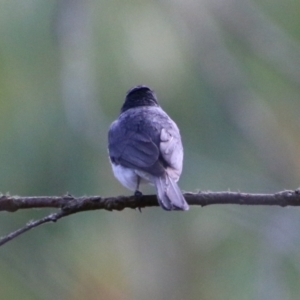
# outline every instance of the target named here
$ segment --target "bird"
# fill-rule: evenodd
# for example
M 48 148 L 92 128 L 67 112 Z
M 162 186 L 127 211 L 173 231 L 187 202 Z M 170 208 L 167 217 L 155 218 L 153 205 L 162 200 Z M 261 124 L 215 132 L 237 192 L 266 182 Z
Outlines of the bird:
M 183 149 L 180 132 L 176 124 L 160 106 L 157 99 L 155 92 L 145 85 L 139 85 L 130 89 L 127 93 L 118 118 L 110 125 L 108 133 L 108 150 L 110 161 L 114 175 L 124 187 L 135 192 L 135 196 L 142 196 L 140 189 L 140 184 L 149 183 L 155 186 L 158 202 L 163 209 L 168 211 L 177 210 L 187 211 L 189 207 L 177 183 L 182 171 L 183 163 Z

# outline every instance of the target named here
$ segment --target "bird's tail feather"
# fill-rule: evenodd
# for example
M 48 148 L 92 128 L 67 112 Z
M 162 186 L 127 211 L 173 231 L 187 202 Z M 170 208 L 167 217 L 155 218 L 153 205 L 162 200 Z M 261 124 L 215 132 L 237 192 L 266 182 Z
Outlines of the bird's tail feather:
M 168 174 L 163 175 L 165 176 L 156 177 L 155 182 L 155 184 L 157 192 L 158 201 L 161 207 L 166 210 L 188 210 L 189 208 L 188 204 L 187 203 L 182 194 L 182 193 L 177 184 Z

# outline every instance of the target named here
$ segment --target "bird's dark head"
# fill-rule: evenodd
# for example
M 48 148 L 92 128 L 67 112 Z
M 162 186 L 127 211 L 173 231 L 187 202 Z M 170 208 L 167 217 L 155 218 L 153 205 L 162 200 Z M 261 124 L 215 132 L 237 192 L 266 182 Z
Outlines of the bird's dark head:
M 155 93 L 148 87 L 144 85 L 140 85 L 132 88 L 127 92 L 126 96 L 125 101 L 121 109 L 121 113 L 131 108 L 143 106 L 159 106 L 157 100 Z

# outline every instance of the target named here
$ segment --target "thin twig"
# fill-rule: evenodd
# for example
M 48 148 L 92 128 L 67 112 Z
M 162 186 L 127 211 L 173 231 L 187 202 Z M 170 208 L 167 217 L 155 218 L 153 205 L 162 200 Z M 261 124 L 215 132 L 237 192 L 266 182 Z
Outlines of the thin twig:
M 22 234 L 33 228 L 48 222 L 55 222 L 60 219 L 69 215 L 85 211 L 102 209 L 110 211 L 115 210 L 121 211 L 125 208 L 137 209 L 148 207 L 158 206 L 156 195 L 145 195 L 140 197 L 130 196 L 107 197 L 93 196 L 74 197 L 68 194 L 64 196 L 45 196 L 25 197 L 5 195 L 0 195 L 0 211 L 14 212 L 20 209 L 43 208 L 60 208 L 59 212 L 50 214 L 41 219 L 29 222 L 23 227 L 5 236 L 0 239 L 0 246 L 1 246 Z M 184 196 L 189 205 L 205 206 L 215 204 L 261 205 L 286 207 L 287 206 L 300 206 L 300 188 L 294 191 L 290 190 L 283 191 L 273 194 L 254 194 L 234 192 L 209 192 L 185 193 Z
M 56 221 L 66 215 L 64 213 L 63 211 L 59 211 L 61 212 L 51 214 L 47 216 L 44 217 L 44 218 L 33 221 L 29 221 L 25 226 L 5 236 L 0 239 L 0 246 L 1 246 L 20 235 L 28 231 L 33 228 L 48 222 L 56 222 Z

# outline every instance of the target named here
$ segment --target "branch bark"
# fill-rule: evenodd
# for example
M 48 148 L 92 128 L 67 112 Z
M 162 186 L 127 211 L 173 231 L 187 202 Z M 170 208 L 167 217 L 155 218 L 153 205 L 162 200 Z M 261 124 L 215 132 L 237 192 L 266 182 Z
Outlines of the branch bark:
M 48 222 L 55 222 L 60 219 L 69 215 L 85 211 L 102 209 L 110 211 L 115 210 L 121 211 L 125 208 L 138 209 L 149 207 L 158 206 L 156 195 L 144 195 L 140 197 L 130 196 L 107 197 L 93 196 L 74 197 L 68 194 L 63 196 L 43 196 L 25 197 L 5 195 L 0 195 L 0 211 L 15 212 L 20 209 L 43 208 L 57 208 L 60 210 L 56 213 L 52 213 L 41 219 L 29 222 L 23 227 L 5 236 L 0 239 L 0 246 L 1 246 L 22 234 L 33 228 Z M 184 196 L 189 205 L 195 205 L 204 206 L 216 204 L 260 205 L 278 206 L 282 207 L 291 206 L 300 206 L 300 189 L 295 190 L 287 190 L 271 194 L 254 194 L 235 192 L 209 192 L 185 193 Z

